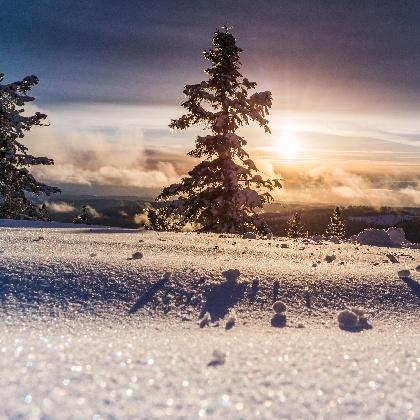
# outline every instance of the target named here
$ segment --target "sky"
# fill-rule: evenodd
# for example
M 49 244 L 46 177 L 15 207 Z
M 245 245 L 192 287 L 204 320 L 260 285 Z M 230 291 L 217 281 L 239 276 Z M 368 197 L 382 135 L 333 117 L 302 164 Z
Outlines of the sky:
M 170 132 L 169 121 L 182 115 L 183 86 L 205 80 L 203 50 L 210 47 L 212 35 L 216 28 L 228 23 L 242 50 L 242 74 L 258 83 L 257 90 L 272 90 L 273 104 L 269 117 L 272 135 L 265 134 L 259 127 L 249 126 L 240 132 L 248 141 L 248 151 L 264 174 L 284 178 L 284 189 L 275 194 L 275 200 L 285 202 L 326 202 L 336 204 L 404 205 L 420 207 L 420 1 L 326 1 L 319 0 L 269 1 L 160 1 L 0 0 L 1 72 L 5 73 L 5 83 L 36 73 L 41 82 L 32 92 L 36 98 L 27 111 L 40 110 L 48 114 L 49 127 L 31 131 L 24 140 L 32 153 L 55 158 L 56 166 L 32 168 L 41 180 L 63 187 L 63 191 L 104 195 L 155 194 L 164 186 L 176 181 L 197 163 L 185 154 L 194 147 L 195 135 L 203 133 L 199 128 L 181 132 Z

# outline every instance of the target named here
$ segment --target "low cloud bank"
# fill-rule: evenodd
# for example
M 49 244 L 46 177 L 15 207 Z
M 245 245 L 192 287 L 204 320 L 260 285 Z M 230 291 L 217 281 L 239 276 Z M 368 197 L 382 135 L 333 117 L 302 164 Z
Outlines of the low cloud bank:
M 145 145 L 143 134 L 140 130 L 102 131 L 71 131 L 61 132 L 49 127 L 49 129 L 34 130 L 28 138 L 29 149 L 33 154 L 42 156 L 46 155 L 55 159 L 55 165 L 50 167 L 33 167 L 32 172 L 43 181 L 53 184 L 99 185 L 118 190 L 120 195 L 125 195 L 127 190 L 151 188 L 156 190 L 177 181 L 193 167 L 195 161 L 185 155 L 186 151 L 181 151 L 168 145 L 152 147 Z M 420 169 L 418 165 L 399 165 L 394 162 L 374 161 L 366 163 L 326 161 L 319 164 L 315 161 L 309 164 L 290 163 L 277 164 L 255 149 L 250 152 L 257 165 L 266 175 L 284 179 L 284 189 L 273 194 L 275 199 L 283 202 L 332 203 L 341 205 L 402 206 L 420 206 Z M 55 212 L 64 211 L 62 206 L 55 203 Z
M 65 202 L 46 202 L 47 209 L 52 212 L 55 213 L 67 213 L 71 212 L 76 211 L 76 208 L 70 204 Z

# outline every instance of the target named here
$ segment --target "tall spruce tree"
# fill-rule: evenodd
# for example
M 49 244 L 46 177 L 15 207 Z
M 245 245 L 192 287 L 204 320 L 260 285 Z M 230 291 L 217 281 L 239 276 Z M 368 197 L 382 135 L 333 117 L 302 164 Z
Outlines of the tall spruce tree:
M 340 208 L 336 207 L 333 211 L 330 218 L 330 221 L 327 227 L 325 232 L 326 236 L 335 236 L 343 240 L 346 236 L 346 225 Z
M 301 215 L 299 212 L 295 212 L 293 216 L 288 219 L 287 226 L 287 236 L 290 238 L 295 239 L 300 238 L 304 238 L 308 236 L 308 232 L 306 229 L 301 217 Z
M 221 232 L 242 233 L 250 230 L 260 233 L 268 233 L 268 228 L 257 212 L 273 199 L 268 191 L 282 187 L 278 179 L 267 180 L 258 174 L 258 169 L 243 148 L 247 143 L 245 139 L 236 134 L 239 127 L 254 121 L 268 133 L 270 132 L 266 116 L 272 103 L 272 93 L 268 91 L 249 95 L 249 91 L 255 88 L 257 84 L 243 77 L 239 70 L 241 65 L 240 58 L 241 49 L 236 44 L 236 40 L 226 26 L 214 33 L 213 40 L 213 48 L 204 51 L 204 57 L 212 64 L 206 71 L 210 78 L 200 83 L 186 86 L 184 90 L 187 100 L 181 105 L 187 110 L 186 114 L 170 123 L 169 128 L 183 130 L 195 125 L 200 125 L 207 129 L 211 130 L 211 134 L 197 137 L 195 149 L 188 153 L 191 157 L 205 159 L 196 166 L 178 183 L 165 188 L 157 200 L 172 200 L 167 206 L 152 210 L 151 217 L 170 218 L 172 227 L 174 218 L 180 227 L 188 223 L 198 226 L 199 230 L 206 232 Z
M 27 168 L 34 165 L 52 165 L 54 160 L 43 157 L 34 157 L 28 153 L 28 148 L 22 144 L 21 140 L 33 126 L 44 126 L 46 115 L 39 112 L 28 116 L 24 115 L 24 106 L 35 99 L 27 94 L 38 82 L 38 78 L 34 76 L 29 76 L 20 81 L 8 84 L 2 84 L 4 75 L 0 73 L 0 217 L 5 218 L 41 220 L 45 218 L 45 212 L 42 207 L 31 202 L 28 196 L 48 195 L 59 192 L 58 188 L 48 186 L 37 181 Z

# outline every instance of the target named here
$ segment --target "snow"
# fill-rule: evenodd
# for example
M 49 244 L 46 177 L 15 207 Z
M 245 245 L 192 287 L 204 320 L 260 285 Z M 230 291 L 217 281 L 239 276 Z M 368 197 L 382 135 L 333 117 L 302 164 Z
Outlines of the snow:
M 221 237 L 209 234 L 120 231 L 68 227 L 45 228 L 0 228 L 0 284 L 2 300 L 0 315 L 0 390 L 1 399 L 0 418 L 218 418 L 418 418 L 420 411 L 420 357 L 420 271 L 420 251 L 415 249 L 382 248 L 346 243 L 309 244 L 284 238 L 246 240 L 238 236 Z M 337 315 L 347 309 L 360 319 L 366 317 L 373 328 L 348 331 L 338 328 Z M 287 308 L 287 317 L 281 313 L 273 317 L 272 304 L 280 300 Z M 236 314 L 234 328 L 223 328 L 234 310 Z M 411 278 L 398 278 L 399 270 L 410 270 Z M 127 261 L 136 251 L 144 254 L 141 260 Z M 386 255 L 392 251 L 399 261 L 391 265 Z M 199 317 L 208 319 L 207 328 L 198 328 Z M 337 258 L 331 265 L 323 261 L 327 254 Z
M 285 303 L 281 301 L 277 301 L 273 303 L 272 310 L 277 314 L 278 314 L 282 313 L 286 311 L 287 307 Z
M 402 246 L 402 245 L 410 243 L 411 242 L 406 239 L 404 230 L 402 228 L 390 227 L 386 231 L 392 243 L 396 245 Z
M 402 228 L 390 227 L 386 231 L 381 229 L 366 229 L 361 232 L 357 235 L 352 236 L 351 239 L 352 241 L 363 245 L 367 245 L 385 247 L 406 247 L 416 249 L 420 248 L 420 244 L 412 243 L 406 239 L 404 230 Z

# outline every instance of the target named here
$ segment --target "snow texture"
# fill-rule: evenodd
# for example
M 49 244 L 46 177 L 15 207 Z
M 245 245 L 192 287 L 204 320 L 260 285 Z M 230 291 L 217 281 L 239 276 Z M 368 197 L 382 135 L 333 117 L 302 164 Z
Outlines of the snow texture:
M 278 239 L 249 241 L 238 236 L 221 237 L 213 234 L 173 233 L 76 228 L 45 229 L 33 228 L 0 228 L 0 282 L 2 302 L 0 316 L 0 393 L 1 397 L 0 418 L 58 418 L 62 419 L 101 418 L 111 419 L 200 418 L 204 417 L 237 419 L 266 418 L 419 418 L 420 316 L 420 251 L 413 249 L 388 249 L 343 243 L 306 244 L 299 240 Z M 347 308 L 360 319 L 368 318 L 373 328 L 348 331 L 338 328 L 337 314 Z M 287 306 L 287 318 L 280 312 L 273 321 L 272 304 L 279 299 Z M 234 329 L 227 330 L 218 322 L 228 319 L 233 310 L 237 313 Z M 144 258 L 133 262 L 127 260 L 133 253 L 142 251 Z M 392 265 L 386 256 L 391 251 L 398 257 L 398 263 Z M 336 260 L 331 265 L 323 261 L 325 255 L 336 255 Z M 205 315 L 208 327 L 201 329 L 196 322 Z M 399 270 L 410 270 L 411 276 L 402 278 L 397 275 Z

